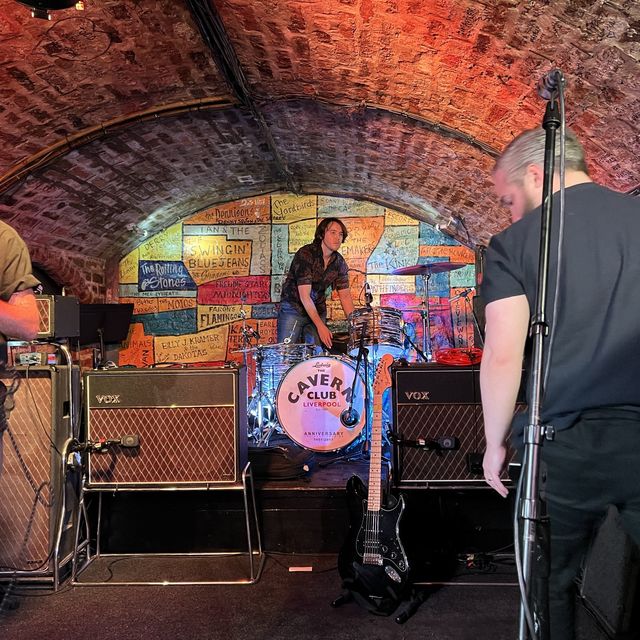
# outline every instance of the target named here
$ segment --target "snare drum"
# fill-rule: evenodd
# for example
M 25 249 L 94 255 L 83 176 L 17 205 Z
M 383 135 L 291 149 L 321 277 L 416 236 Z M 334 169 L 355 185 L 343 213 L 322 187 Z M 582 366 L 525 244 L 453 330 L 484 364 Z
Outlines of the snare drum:
M 349 336 L 348 353 L 353 357 L 357 357 L 361 339 L 364 330 L 364 346 L 370 349 L 370 357 L 379 358 L 386 354 L 391 354 L 395 359 L 404 355 L 404 341 L 402 311 L 387 307 L 363 308 L 354 310 L 349 316 Z
M 355 377 L 355 367 L 345 359 L 328 356 L 316 356 L 294 365 L 286 374 L 280 383 L 276 397 L 276 409 L 279 422 L 285 433 L 295 442 L 305 448 L 320 452 L 336 451 L 352 443 L 360 434 L 366 422 L 364 406 L 365 392 L 364 382 L 361 376 Z M 358 421 L 351 426 L 345 425 L 347 414 L 353 397 L 353 418 Z

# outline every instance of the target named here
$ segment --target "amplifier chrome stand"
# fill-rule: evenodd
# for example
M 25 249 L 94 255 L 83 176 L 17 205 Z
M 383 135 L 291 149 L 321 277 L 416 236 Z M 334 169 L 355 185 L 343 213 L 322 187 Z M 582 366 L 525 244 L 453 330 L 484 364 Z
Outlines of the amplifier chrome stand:
M 76 533 L 76 549 L 73 556 L 71 582 L 72 586 L 126 586 L 145 585 L 150 586 L 255 584 L 260 578 L 266 557 L 263 551 L 255 498 L 254 483 L 249 461 L 242 471 L 241 483 L 225 486 L 194 486 L 182 488 L 198 490 L 242 490 L 247 546 L 246 551 L 225 552 L 169 553 L 101 553 L 101 542 L 102 498 L 106 488 L 96 489 L 86 485 L 86 479 L 82 487 Z M 230 580 L 168 580 L 164 579 L 152 580 L 91 580 L 81 581 L 81 576 L 93 563 L 102 559 L 112 560 L 106 567 L 108 574 L 112 575 L 111 564 L 119 560 L 132 559 L 175 558 L 196 559 L 219 558 L 246 555 L 248 573 L 246 577 Z M 93 553 L 89 545 L 79 545 L 81 524 L 84 524 L 86 538 L 90 540 L 90 528 L 85 497 L 94 492 L 98 492 L 98 519 L 96 527 L 96 547 Z M 149 491 L 149 488 L 140 488 L 128 487 L 109 491 Z M 157 491 L 167 490 L 176 491 L 176 487 L 166 487 Z

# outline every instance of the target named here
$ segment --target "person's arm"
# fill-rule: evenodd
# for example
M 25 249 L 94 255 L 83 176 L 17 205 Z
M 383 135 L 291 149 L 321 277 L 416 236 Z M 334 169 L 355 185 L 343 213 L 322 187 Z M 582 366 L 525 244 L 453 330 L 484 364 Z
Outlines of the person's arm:
M 353 312 L 355 308 L 350 289 L 346 288 L 344 289 L 339 289 L 338 294 L 342 308 L 344 312 L 347 317 Z
M 298 285 L 298 291 L 302 305 L 303 305 L 309 317 L 314 324 L 321 342 L 329 348 L 332 346 L 332 334 L 318 313 L 314 303 L 311 298 L 311 292 L 312 288 L 311 284 Z
M 35 296 L 31 288 L 26 290 L 13 293 L 8 301 L 0 301 L 0 332 L 10 338 L 25 340 L 32 340 L 36 338 L 39 325 L 39 315 Z
M 486 334 L 480 372 L 480 380 L 486 443 L 486 450 L 483 461 L 485 479 L 500 495 L 506 496 L 508 491 L 501 481 L 499 476 L 504 467 L 506 454 L 506 440 L 509 433 L 521 380 L 524 349 L 528 331 L 530 315 L 529 305 L 525 295 L 519 295 L 490 302 L 486 307 Z

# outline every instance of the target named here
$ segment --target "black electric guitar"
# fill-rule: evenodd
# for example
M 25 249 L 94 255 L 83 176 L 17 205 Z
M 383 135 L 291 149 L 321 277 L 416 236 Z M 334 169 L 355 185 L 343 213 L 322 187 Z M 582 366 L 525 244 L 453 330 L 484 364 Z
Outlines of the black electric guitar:
M 350 518 L 349 535 L 338 557 L 338 566 L 343 586 L 362 605 L 374 613 L 381 615 L 390 615 L 397 608 L 405 593 L 408 581 L 409 567 L 407 557 L 399 537 L 399 524 L 405 505 L 403 497 L 397 499 L 389 495 L 383 507 L 381 486 L 382 430 L 382 393 L 391 385 L 389 369 L 394 357 L 385 353 L 377 368 L 374 384 L 374 414 L 371 438 L 368 495 L 366 487 L 358 476 L 352 476 L 346 484 Z

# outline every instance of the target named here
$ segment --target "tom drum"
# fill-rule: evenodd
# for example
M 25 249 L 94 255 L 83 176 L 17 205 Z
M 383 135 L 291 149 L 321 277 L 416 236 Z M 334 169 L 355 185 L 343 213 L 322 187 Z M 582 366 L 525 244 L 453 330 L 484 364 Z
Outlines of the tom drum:
M 349 335 L 348 352 L 353 358 L 357 357 L 360 343 L 363 337 L 363 346 L 368 347 L 370 357 L 379 358 L 388 353 L 396 359 L 404 355 L 404 341 L 402 311 L 388 307 L 368 308 L 364 307 L 353 311 L 349 316 Z

